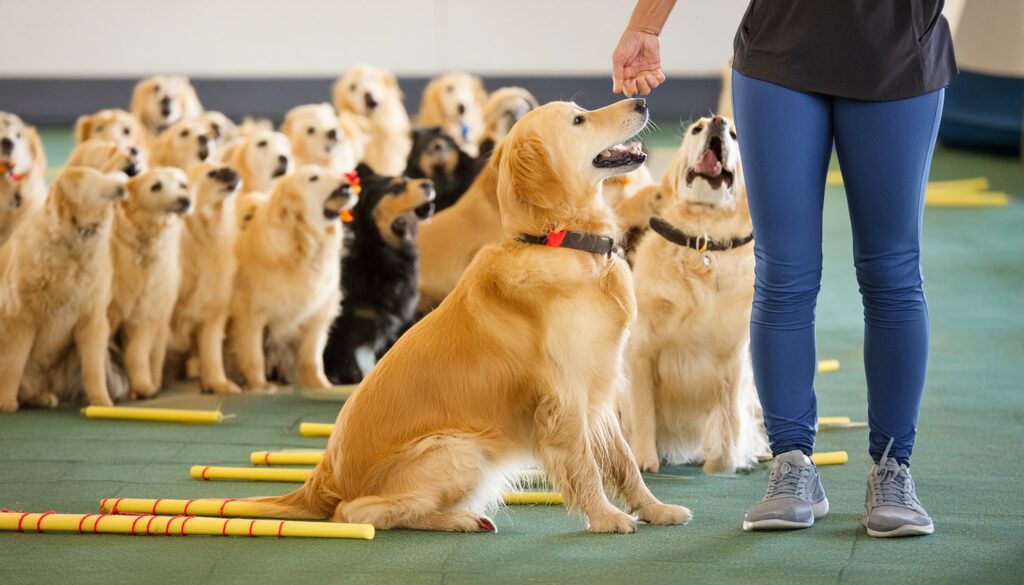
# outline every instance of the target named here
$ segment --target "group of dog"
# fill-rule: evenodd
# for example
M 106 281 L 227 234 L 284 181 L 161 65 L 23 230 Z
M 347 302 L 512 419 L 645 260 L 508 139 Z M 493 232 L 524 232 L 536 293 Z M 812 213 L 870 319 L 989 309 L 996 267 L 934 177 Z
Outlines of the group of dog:
M 219 112 L 205 111 L 186 77 L 156 76 L 137 83 L 129 111 L 107 109 L 78 119 L 77 145 L 48 192 L 44 184 L 45 158 L 36 131 L 12 114 L 0 113 L 0 412 L 83 397 L 91 404 L 155 395 L 169 375 L 198 379 L 203 390 L 221 393 L 269 389 L 279 382 L 314 388 L 363 381 L 342 410 L 327 456 L 301 491 L 275 501 L 284 515 L 367 521 L 377 526 L 464 530 L 493 529 L 483 512 L 511 470 L 533 455 L 596 531 L 629 531 L 636 519 L 612 507 L 602 489 L 602 476 L 644 521 L 682 523 L 690 512 L 655 501 L 638 474 L 669 463 L 701 462 L 709 473 L 749 467 L 768 450 L 749 364 L 748 331 L 753 283 L 752 232 L 734 124 L 720 115 L 691 123 L 660 182 L 653 181 L 638 142 L 623 146 L 645 126 L 649 115 L 643 100 L 626 100 L 592 112 L 563 101 L 541 105 L 522 88 L 504 88 L 487 95 L 479 78 L 463 73 L 442 74 L 427 85 L 414 129 L 392 73 L 362 65 L 343 74 L 333 86 L 333 104 L 301 105 L 288 112 L 278 132 L 267 122 L 249 120 L 237 125 Z

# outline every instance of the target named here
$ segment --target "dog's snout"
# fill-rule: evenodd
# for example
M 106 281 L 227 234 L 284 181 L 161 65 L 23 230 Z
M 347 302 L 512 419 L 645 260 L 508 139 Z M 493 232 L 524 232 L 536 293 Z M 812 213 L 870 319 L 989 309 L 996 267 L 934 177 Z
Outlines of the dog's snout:
M 129 177 L 134 177 L 139 174 L 141 169 L 135 163 L 131 163 L 122 170 Z
M 368 92 L 364 96 L 364 101 L 367 108 L 373 110 L 378 104 L 377 100 Z
M 279 165 L 285 166 L 288 164 L 288 160 L 287 156 L 283 155 L 279 155 L 278 157 L 278 161 Z
M 5 155 L 9 155 L 13 151 L 14 145 L 13 141 L 9 138 L 5 137 L 0 142 L 0 151 Z
M 125 198 L 126 194 L 126 189 L 122 186 L 117 186 L 113 192 L 111 199 L 116 200 L 121 200 Z
M 726 121 L 720 116 L 714 116 L 709 124 L 709 135 L 717 135 L 722 134 L 725 132 L 727 125 Z
M 130 147 L 129 152 L 130 156 L 135 157 L 139 156 L 139 152 L 138 148 L 134 147 Z
M 171 108 L 171 98 L 168 96 L 163 96 L 160 101 L 161 112 L 165 117 L 170 115 Z
M 210 142 L 210 137 L 204 134 L 202 134 L 198 136 L 198 141 L 200 145 L 205 146 Z
M 336 129 L 332 129 L 328 131 L 326 135 L 328 140 L 333 140 L 331 141 L 337 140 L 337 131 Z
M 239 174 L 229 167 L 223 167 L 214 171 L 213 178 L 218 182 L 230 185 L 234 185 L 239 178 Z
M 465 114 L 466 110 L 466 108 L 465 104 L 461 103 L 460 102 L 457 106 L 457 111 L 460 116 Z
M 635 112 L 643 113 L 647 111 L 646 100 L 642 98 L 635 98 L 633 101 L 633 108 Z

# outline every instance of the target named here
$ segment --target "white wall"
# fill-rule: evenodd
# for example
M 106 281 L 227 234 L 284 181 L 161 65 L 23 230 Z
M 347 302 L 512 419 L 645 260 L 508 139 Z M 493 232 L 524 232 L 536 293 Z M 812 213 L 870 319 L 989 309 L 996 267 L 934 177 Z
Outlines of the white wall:
M 447 69 L 465 69 L 487 75 L 610 75 L 610 54 L 634 4 L 629 0 L 0 0 L 4 50 L 0 52 L 0 77 L 133 77 L 156 72 L 177 72 L 199 77 L 330 77 L 356 63 L 367 62 L 392 69 L 399 74 L 427 76 Z M 747 0 L 680 0 L 663 34 L 663 66 L 673 76 L 714 76 L 731 52 L 733 36 Z

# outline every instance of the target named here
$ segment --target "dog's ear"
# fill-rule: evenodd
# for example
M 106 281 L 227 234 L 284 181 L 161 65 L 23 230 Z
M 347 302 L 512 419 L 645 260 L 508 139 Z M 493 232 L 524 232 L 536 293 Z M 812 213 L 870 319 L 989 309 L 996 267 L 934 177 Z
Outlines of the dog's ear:
M 524 100 L 528 103 L 530 111 L 539 107 L 539 103 L 533 94 L 524 88 L 522 90 L 522 96 Z
M 78 118 L 75 125 L 75 130 L 76 142 L 80 144 L 88 139 L 92 133 L 94 124 L 93 115 L 83 115 Z
M 130 112 L 145 126 L 143 117 L 145 102 L 145 95 L 150 85 L 148 78 L 138 81 L 134 87 L 130 102 Z
M 499 168 L 498 192 L 510 194 L 515 198 L 525 202 L 534 207 L 542 209 L 550 209 L 554 207 L 553 199 L 549 196 L 552 190 L 558 188 L 560 183 L 551 165 L 549 150 L 539 137 L 528 137 L 513 144 L 503 140 L 494 156 L 497 157 Z
M 365 162 L 360 162 L 355 169 L 354 169 L 361 181 L 363 181 L 371 177 L 377 176 L 376 172 Z
M 33 161 L 33 172 L 37 169 L 44 173 L 47 166 L 47 161 L 43 144 L 35 127 L 26 125 L 24 129 L 23 134 L 29 146 Z
M 189 119 L 194 118 L 202 114 L 204 110 L 194 87 L 189 78 L 182 76 L 181 80 L 185 88 L 184 96 L 183 115 L 183 119 Z
M 404 96 L 400 88 L 396 77 L 392 72 L 385 70 L 381 70 L 382 81 L 385 87 L 400 100 L 404 99 Z
M 482 112 L 486 104 L 488 96 L 486 89 L 481 78 L 473 75 L 472 80 L 474 95 L 478 105 L 478 111 Z
M 280 126 L 279 131 L 290 138 L 288 139 L 291 140 L 291 135 L 294 124 L 294 117 L 292 112 L 288 112 L 285 117 Z
M 443 123 L 443 117 L 440 92 L 441 93 L 439 78 L 435 78 L 428 83 L 423 92 L 418 123 L 423 126 L 435 126 Z

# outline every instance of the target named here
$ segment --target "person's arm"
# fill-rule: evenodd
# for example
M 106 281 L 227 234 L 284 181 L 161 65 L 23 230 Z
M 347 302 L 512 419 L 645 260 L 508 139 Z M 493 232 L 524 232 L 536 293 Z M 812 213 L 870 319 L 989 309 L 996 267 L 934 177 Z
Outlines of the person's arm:
M 613 92 L 631 96 L 637 94 L 646 95 L 665 80 L 660 61 L 660 33 L 677 0 L 638 0 L 626 29 L 622 35 L 613 54 Z

